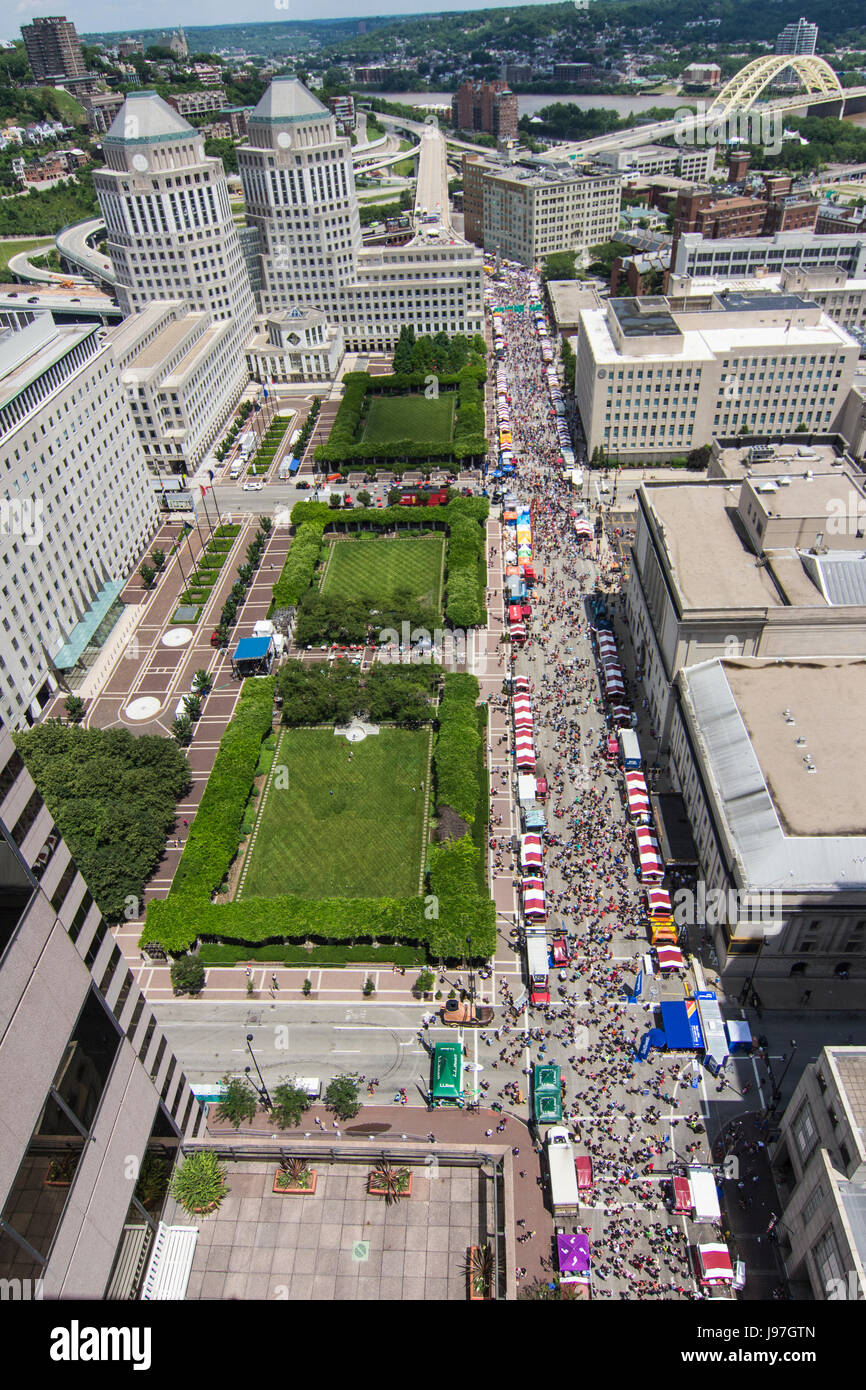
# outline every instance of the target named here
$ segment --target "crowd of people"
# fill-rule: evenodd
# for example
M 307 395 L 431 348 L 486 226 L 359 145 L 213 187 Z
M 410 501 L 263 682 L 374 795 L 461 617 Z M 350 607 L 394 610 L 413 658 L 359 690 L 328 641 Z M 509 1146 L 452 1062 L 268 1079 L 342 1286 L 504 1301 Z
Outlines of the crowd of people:
M 674 1157 L 702 1158 L 701 1128 L 688 1088 L 677 1094 L 682 1060 L 663 1055 L 650 1065 L 635 1062 L 636 1049 L 648 1023 L 642 1007 L 626 1005 L 626 987 L 639 969 L 640 953 L 632 943 L 645 940 L 629 830 L 617 766 L 608 755 L 606 714 L 592 646 L 591 598 L 602 593 L 615 620 L 623 614 L 616 561 L 601 539 L 578 541 L 572 517 L 586 505 L 560 467 L 560 445 L 553 423 L 537 333 L 530 315 L 513 312 L 503 315 L 506 372 L 511 396 L 517 493 L 521 503 L 533 503 L 533 567 L 545 582 L 535 586 L 525 646 L 516 654 L 513 673 L 530 676 L 536 751 L 550 786 L 545 853 L 547 910 L 560 916 L 572 948 L 569 965 L 558 972 L 543 1023 L 524 1033 L 523 1018 L 505 981 L 499 985 L 505 1020 L 496 1032 L 485 1036 L 492 1070 L 516 1066 L 528 1048 L 530 1063 L 558 1059 L 566 1077 L 566 1110 L 576 1144 L 593 1159 L 593 1285 L 595 1297 L 694 1297 L 683 1230 L 666 1220 L 661 1180 Z M 506 268 L 505 300 L 527 304 L 531 298 L 528 272 Z M 510 843 L 493 832 L 491 843 L 495 865 L 520 875 L 519 860 Z M 519 1088 L 511 1081 L 498 1090 L 496 1105 L 512 1104 Z M 633 709 L 644 705 L 636 678 L 626 686 Z M 675 1144 L 689 1123 L 693 1142 Z

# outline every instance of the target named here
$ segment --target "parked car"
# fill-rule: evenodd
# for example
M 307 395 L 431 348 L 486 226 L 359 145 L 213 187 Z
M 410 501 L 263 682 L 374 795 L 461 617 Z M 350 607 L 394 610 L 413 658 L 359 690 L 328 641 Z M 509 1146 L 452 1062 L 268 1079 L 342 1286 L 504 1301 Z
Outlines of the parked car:
M 296 485 L 297 489 L 302 490 L 309 490 L 311 484 L 307 481 L 303 480 L 297 482 Z
M 262 490 L 264 485 L 262 479 L 258 478 L 248 478 L 243 485 L 243 490 Z

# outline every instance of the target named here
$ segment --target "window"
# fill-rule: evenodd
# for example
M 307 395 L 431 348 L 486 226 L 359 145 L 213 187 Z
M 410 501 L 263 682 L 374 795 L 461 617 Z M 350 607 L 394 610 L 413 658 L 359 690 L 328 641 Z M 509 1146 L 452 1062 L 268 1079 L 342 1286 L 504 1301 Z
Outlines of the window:
M 48 1105 L 56 1105 L 55 1095 L 79 1123 L 84 1133 L 90 1131 L 119 1046 L 120 1035 L 113 1020 L 92 987 L 72 1034 L 57 1072 Z
M 829 1285 L 831 1280 L 843 1277 L 844 1273 L 837 1241 L 833 1229 L 829 1228 L 814 1246 L 814 1260 L 825 1288 Z
M 804 1204 L 801 1214 L 804 1225 L 808 1223 L 816 1213 L 825 1197 L 825 1191 L 823 1183 L 819 1180 L 813 1188 Z
M 802 1165 L 805 1167 L 818 1142 L 818 1135 L 809 1103 L 805 1102 L 800 1109 L 792 1125 L 792 1132 L 795 1140 Z

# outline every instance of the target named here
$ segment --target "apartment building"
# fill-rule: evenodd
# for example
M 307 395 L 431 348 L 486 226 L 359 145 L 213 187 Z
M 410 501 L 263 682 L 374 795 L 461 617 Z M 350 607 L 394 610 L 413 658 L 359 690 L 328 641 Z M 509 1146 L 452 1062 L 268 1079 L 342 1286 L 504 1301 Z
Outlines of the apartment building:
M 581 312 L 576 372 L 576 397 L 590 454 L 597 447 L 628 462 L 661 461 L 710 441 L 716 433 L 784 433 L 800 426 L 825 433 L 834 427 L 856 371 L 860 345 L 814 303 L 797 295 L 727 295 L 716 296 L 709 310 L 673 312 L 663 296 L 610 300 L 606 306 Z
M 58 671 L 74 684 L 76 672 L 85 669 L 123 609 L 117 598 L 128 575 L 134 570 L 157 526 L 158 515 L 133 418 L 120 383 L 114 359 L 97 323 L 57 325 L 48 313 L 23 316 L 28 322 L 9 317 L 0 338 L 0 643 L 0 718 L 10 729 L 34 722 L 56 688 Z
M 230 321 L 237 352 L 238 380 L 243 376 L 243 344 L 252 327 L 256 307 L 231 209 L 222 162 L 205 155 L 202 135 L 154 92 L 130 93 L 103 141 L 106 166 L 94 173 L 94 185 L 106 226 L 107 251 L 117 278 L 117 298 L 125 314 L 146 307 L 153 299 L 182 299 L 192 311 L 209 313 L 214 319 Z
M 686 84 L 701 85 L 713 87 L 719 86 L 721 82 L 721 69 L 719 65 L 714 63 L 707 63 L 693 62 L 684 69 L 682 75 L 682 81 Z
M 487 132 L 499 140 L 516 139 L 518 132 L 518 99 L 503 81 L 475 84 L 468 81 L 462 84 L 452 98 L 452 120 L 458 130 Z
M 670 741 L 670 776 L 682 799 L 697 850 L 698 876 L 708 895 L 723 891 L 726 909 L 709 915 L 705 927 L 712 939 L 725 992 L 729 995 L 750 987 L 767 1008 L 858 1010 L 866 973 L 866 795 L 851 771 L 866 755 L 866 736 L 859 715 L 866 692 L 866 660 L 861 655 L 765 659 L 745 657 L 706 660 L 678 671 Z
M 820 270 L 797 269 L 792 267 L 777 274 L 756 274 L 725 279 L 719 276 L 697 277 L 670 275 L 667 296 L 673 310 L 692 308 L 697 310 L 710 308 L 715 296 L 735 293 L 740 295 L 753 294 L 767 295 L 788 293 L 802 296 L 815 302 L 829 318 L 847 329 L 866 327 L 866 277 L 855 279 L 848 276 L 843 269 L 831 268 Z
M 583 62 L 566 62 L 553 64 L 553 77 L 555 81 L 572 82 L 584 82 L 591 81 L 593 77 L 593 68 L 591 63 Z
M 474 155 L 463 155 L 464 206 L 464 228 L 467 238 L 484 249 L 530 266 L 540 263 L 548 254 L 560 251 L 579 251 L 613 238 L 619 222 L 622 175 L 591 165 L 567 169 L 497 161 Z
M 108 341 L 148 466 L 156 473 L 194 474 L 237 402 L 247 378 L 246 371 L 239 371 L 232 325 L 226 320 L 214 322 L 206 312 L 187 312 L 183 300 L 159 300 L 127 318 L 109 334 Z
M 86 69 L 75 25 L 64 17 L 42 17 L 36 16 L 31 23 L 21 26 L 21 32 L 30 65 L 36 82 L 51 85 L 63 79 L 87 76 Z
M 793 1295 L 799 1300 L 862 1300 L 866 1294 L 866 1241 L 863 1223 L 866 1192 L 866 1048 L 850 1046 L 827 1046 L 807 1065 L 781 1118 L 779 1136 L 771 1151 L 772 1172 L 782 1205 L 774 1231 Z
M 751 275 L 761 270 L 771 273 L 779 273 L 788 268 L 822 270 L 839 267 L 856 280 L 866 276 L 866 236 L 846 233 L 824 236 L 808 231 L 785 231 L 766 237 L 706 239 L 697 233 L 685 233 L 676 240 L 670 273 L 680 276 L 700 276 L 715 275 L 725 277 Z
M 125 99 L 122 93 L 110 92 L 91 96 L 85 103 L 85 113 L 89 131 L 93 134 L 103 134 L 107 132 L 123 104 Z
M 212 85 L 206 91 L 196 91 L 174 94 L 166 98 L 168 104 L 182 116 L 205 114 L 222 110 L 226 104 L 226 96 L 224 88 Z
M 59 1299 L 137 1298 L 162 1209 L 136 1185 L 142 1162 L 155 1160 L 171 1168 L 182 1136 L 199 1136 L 205 1117 L 170 1049 L 8 733 L 0 724 L 0 1010 L 0 1091 L 6 1099 L 0 1123 L 0 1274 L 7 1297 Z
M 658 145 L 630 147 L 599 151 L 594 157 L 595 163 L 621 173 L 643 178 L 655 175 L 669 175 L 698 182 L 706 180 L 714 171 L 716 148 L 712 145 L 705 147 L 670 147 Z
M 739 467 L 725 457 L 714 459 L 713 480 L 644 484 L 638 491 L 631 574 L 626 594 L 627 618 L 642 674 L 648 710 L 662 750 L 669 746 L 676 695 L 674 683 L 679 670 L 707 659 L 732 655 L 779 658 L 862 653 L 866 642 L 866 591 L 859 588 L 866 575 L 862 553 L 866 506 L 861 477 L 850 464 L 840 463 L 830 447 L 791 444 L 757 455 L 750 449 Z

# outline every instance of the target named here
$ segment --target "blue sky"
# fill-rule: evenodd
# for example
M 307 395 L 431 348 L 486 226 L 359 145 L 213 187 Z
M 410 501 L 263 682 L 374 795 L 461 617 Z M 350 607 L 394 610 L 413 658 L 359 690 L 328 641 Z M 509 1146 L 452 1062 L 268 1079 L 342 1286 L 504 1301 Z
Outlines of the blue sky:
M 435 0 L 413 4 L 411 0 L 378 0 L 374 7 L 368 8 L 364 0 L 289 0 L 286 8 L 272 0 L 247 0 L 240 6 L 237 0 L 169 0 L 124 0 L 123 5 L 114 0 L 73 0 L 65 4 L 60 0 L 13 0 L 0 22 L 0 32 L 4 38 L 19 38 L 21 24 L 30 22 L 33 16 L 63 14 L 74 23 L 80 33 L 149 28 L 173 28 L 179 23 L 186 25 L 251 23 L 319 18 L 361 18 L 372 13 L 379 16 L 508 7 L 516 0 Z

